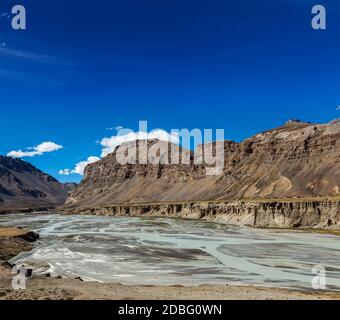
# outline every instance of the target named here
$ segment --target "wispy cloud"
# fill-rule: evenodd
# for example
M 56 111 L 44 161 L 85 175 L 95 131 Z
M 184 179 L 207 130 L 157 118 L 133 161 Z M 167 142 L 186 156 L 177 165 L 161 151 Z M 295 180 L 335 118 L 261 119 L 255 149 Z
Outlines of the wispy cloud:
M 63 148 L 64 147 L 53 142 L 42 142 L 42 143 L 34 147 L 30 147 L 23 151 L 22 150 L 12 151 L 7 154 L 7 156 L 16 158 L 31 157 L 40 156 L 44 154 L 44 153 L 48 153 L 59 150 Z
M 74 65 L 66 61 L 53 57 L 46 55 L 38 54 L 26 51 L 17 50 L 17 49 L 10 48 L 6 45 L 4 46 L 0 46 L 0 55 L 14 57 L 31 61 L 39 63 L 52 65 L 59 66 L 71 66 Z
M 115 127 L 111 127 L 105 129 L 108 131 L 118 131 L 123 129 L 123 127 L 121 126 L 117 126 Z
M 0 69 L 0 79 L 3 78 L 7 80 L 19 81 L 21 83 L 25 83 L 25 85 L 27 85 L 31 87 L 42 87 L 47 89 L 54 90 L 64 86 L 64 81 L 55 79 L 50 78 L 52 77 L 42 76 L 37 74 L 29 73 L 25 73 L 17 71 L 5 69 Z

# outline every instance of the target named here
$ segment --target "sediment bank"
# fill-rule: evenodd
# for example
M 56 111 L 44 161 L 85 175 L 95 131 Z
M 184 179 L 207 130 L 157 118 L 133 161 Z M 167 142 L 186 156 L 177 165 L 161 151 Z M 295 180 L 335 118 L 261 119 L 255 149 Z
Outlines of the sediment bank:
M 336 199 L 318 200 L 319 199 L 303 200 L 297 200 L 263 200 L 235 201 L 203 202 L 167 203 L 145 204 L 124 204 L 107 206 L 87 207 L 70 207 L 62 209 L 60 212 L 66 214 L 83 214 L 90 215 L 123 216 L 172 217 L 176 218 L 197 219 L 203 219 L 209 221 L 227 224 L 243 226 L 248 226 L 260 228 L 308 228 L 329 229 L 340 230 L 340 200 Z

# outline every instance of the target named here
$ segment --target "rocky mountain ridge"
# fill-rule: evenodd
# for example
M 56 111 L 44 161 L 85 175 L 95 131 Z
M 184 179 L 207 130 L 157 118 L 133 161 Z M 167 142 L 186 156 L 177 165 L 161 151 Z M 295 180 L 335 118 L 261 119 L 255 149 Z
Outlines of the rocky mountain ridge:
M 64 204 L 69 192 L 74 189 L 75 185 L 63 185 L 50 175 L 44 173 L 29 163 L 25 161 L 15 158 L 0 156 L 0 209 L 2 210 L 13 209 L 50 207 Z
M 189 151 L 185 151 L 189 156 L 191 160 L 190 164 L 138 164 L 120 164 L 116 161 L 117 149 L 111 154 L 101 160 L 86 167 L 84 179 L 70 195 L 65 206 L 77 208 L 82 207 L 136 203 L 147 203 L 213 200 L 296 198 L 327 196 L 336 196 L 340 194 L 340 123 L 336 121 L 328 124 L 312 124 L 294 120 L 287 123 L 283 126 L 257 134 L 239 143 L 232 141 L 224 141 L 224 164 L 223 173 L 217 176 L 206 176 L 207 164 L 193 164 L 194 154 Z M 161 153 L 166 142 L 148 141 L 149 151 L 156 157 L 170 157 L 169 150 L 176 153 L 180 147 L 164 148 L 165 153 Z M 204 156 L 204 147 L 198 146 L 196 156 Z M 137 143 L 137 154 L 141 148 L 141 141 Z M 212 149 L 216 151 L 216 143 L 212 143 Z

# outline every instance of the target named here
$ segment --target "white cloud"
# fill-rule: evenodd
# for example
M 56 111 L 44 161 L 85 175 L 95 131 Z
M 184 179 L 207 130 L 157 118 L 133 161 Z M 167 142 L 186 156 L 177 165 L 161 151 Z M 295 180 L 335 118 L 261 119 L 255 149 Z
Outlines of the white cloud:
M 87 165 L 98 161 L 101 159 L 99 157 L 91 156 L 86 159 L 88 160 L 82 161 L 76 164 L 74 169 L 69 169 L 59 170 L 58 174 L 69 176 L 67 175 L 75 174 L 84 175 L 84 172 Z
M 340 110 L 340 104 L 336 109 L 336 110 Z
M 131 132 L 124 135 L 120 135 L 109 137 L 103 138 L 100 142 L 101 146 L 103 147 L 101 157 L 104 157 L 113 152 L 116 148 L 124 143 L 133 141 L 138 140 L 154 140 L 156 139 L 177 144 L 179 143 L 179 135 L 174 133 L 170 134 L 163 130 L 159 129 L 153 131 L 149 133 L 140 131 L 141 132 Z
M 60 170 L 57 172 L 61 175 L 66 175 L 67 176 L 72 174 L 72 170 L 70 169 L 63 169 L 65 170 Z
M 7 154 L 7 156 L 12 157 L 18 158 L 29 157 L 41 156 L 45 153 L 48 153 L 59 150 L 63 148 L 64 147 L 53 142 L 44 142 L 34 147 L 30 147 L 23 151 L 22 150 L 12 151 Z
M 174 133 L 170 134 L 162 129 L 157 129 L 149 133 L 140 131 L 141 132 L 134 132 L 127 130 L 122 131 L 123 134 L 103 138 L 99 143 L 102 147 L 101 157 L 104 157 L 111 153 L 119 146 L 125 143 L 138 140 L 154 140 L 156 139 L 177 144 L 179 144 L 180 139 L 178 134 Z M 80 162 L 76 164 L 74 169 L 69 169 L 59 170 L 59 174 L 68 176 L 74 174 L 84 175 L 84 171 L 87 165 L 101 160 L 101 158 L 95 156 L 91 156 L 86 160 Z M 123 129 L 122 127 L 118 126 L 111 129 L 119 131 Z M 110 128 L 106 128 L 109 130 Z

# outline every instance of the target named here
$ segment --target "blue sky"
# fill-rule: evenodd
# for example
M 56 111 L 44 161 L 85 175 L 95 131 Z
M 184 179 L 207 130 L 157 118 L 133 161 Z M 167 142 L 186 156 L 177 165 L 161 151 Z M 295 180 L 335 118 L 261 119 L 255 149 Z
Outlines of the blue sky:
M 338 0 L 110 0 L 21 0 L 27 11 L 27 31 L 13 31 L 6 15 L 18 1 L 2 0 L 0 4 L 0 85 L 1 135 L 0 154 L 36 146 L 49 140 L 64 148 L 25 159 L 62 181 L 79 181 L 79 175 L 63 176 L 58 174 L 59 169 L 74 168 L 76 163 L 90 156 L 101 156 L 101 146 L 95 142 L 115 134 L 106 128 L 121 126 L 137 130 L 139 120 L 147 120 L 150 129 L 161 128 L 165 130 L 187 128 L 224 128 L 227 138 L 239 141 L 253 134 L 280 125 L 292 117 L 314 122 L 327 122 L 340 116 L 340 110 L 336 110 L 340 103 L 340 4 Z M 327 10 L 327 29 L 315 31 L 311 27 L 311 7 L 316 4 L 323 4 Z

